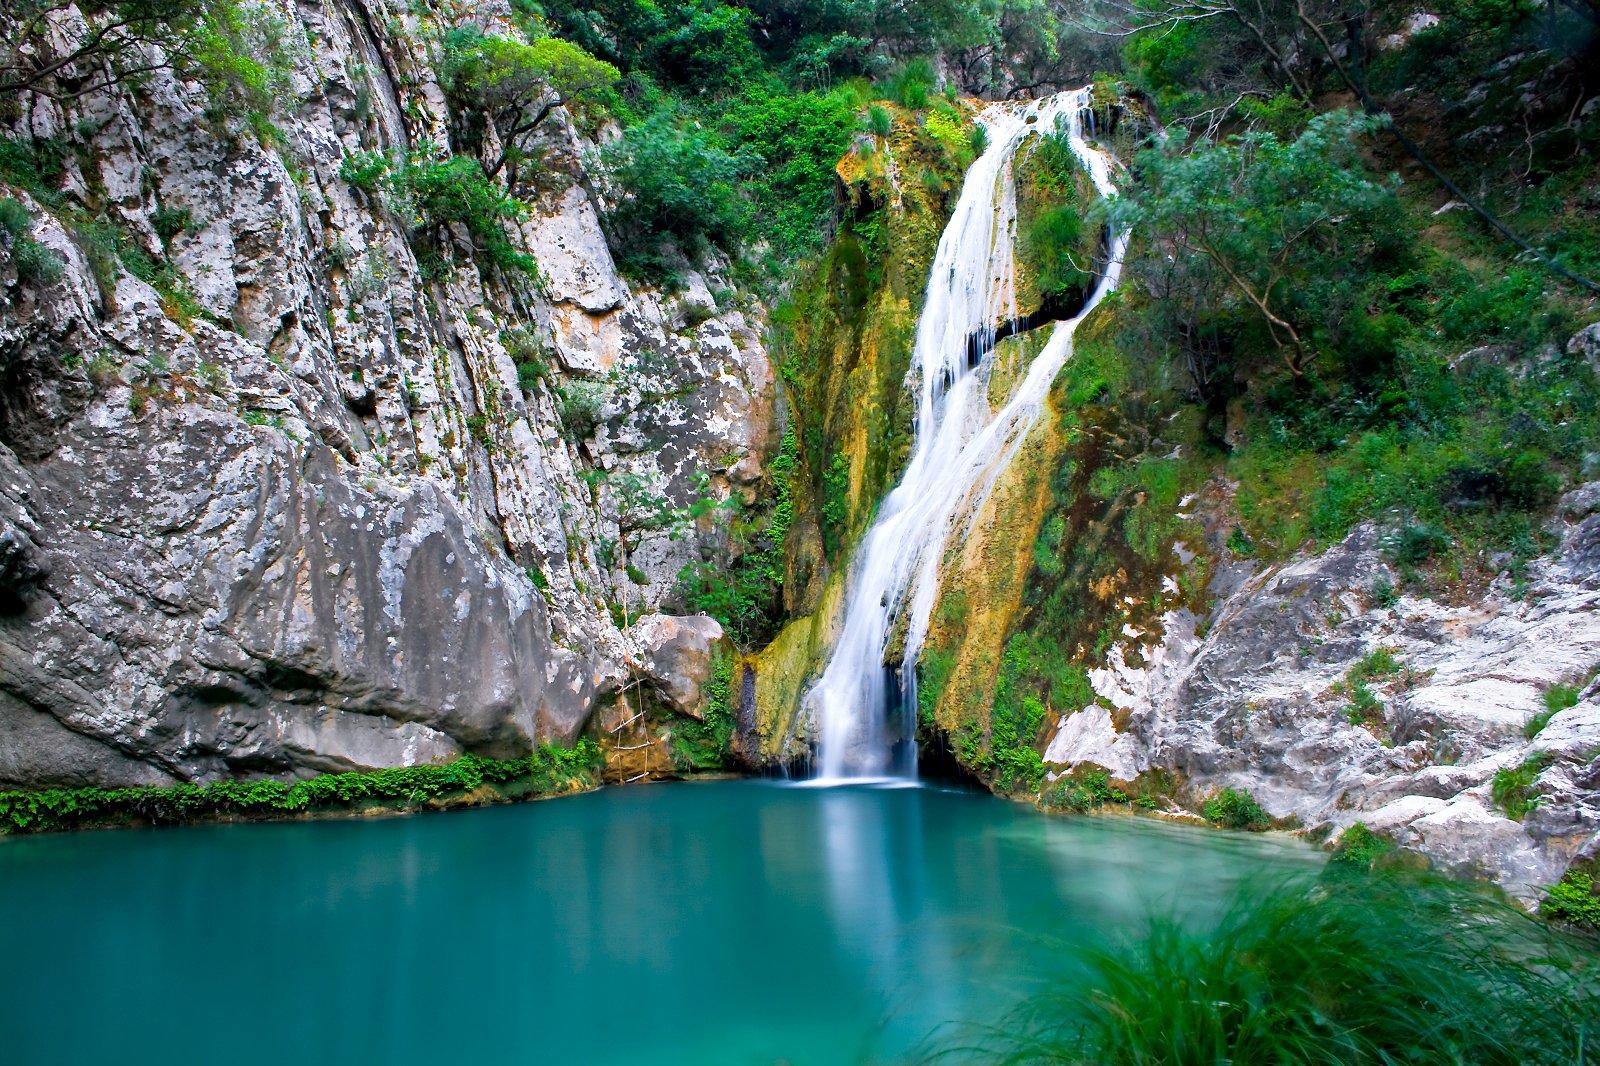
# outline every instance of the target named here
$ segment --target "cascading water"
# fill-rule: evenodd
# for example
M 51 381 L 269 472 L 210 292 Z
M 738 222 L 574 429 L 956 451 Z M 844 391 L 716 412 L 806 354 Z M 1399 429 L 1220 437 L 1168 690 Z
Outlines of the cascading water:
M 1102 197 L 1112 195 L 1109 156 L 1085 142 L 1080 121 L 1088 100 L 1087 88 L 1023 104 L 992 104 L 980 116 L 989 144 L 970 169 L 934 257 L 909 371 L 918 378 L 920 395 L 914 448 L 902 481 L 887 498 L 858 550 L 842 630 L 822 676 L 807 695 L 807 708 L 818 728 L 820 782 L 915 777 L 915 668 L 936 598 L 938 573 L 951 530 L 962 514 L 975 515 L 1038 416 L 1049 387 L 1070 354 L 1075 326 L 1118 282 L 1127 235 L 1114 234 L 1101 278 L 1079 315 L 1057 325 L 1010 400 L 996 413 L 989 408 L 987 382 L 997 324 L 1017 319 L 1015 258 L 1016 200 L 1013 166 L 1017 150 L 1030 132 L 1062 128 Z M 898 679 L 884 663 L 885 650 L 904 610 L 904 650 Z M 974 367 L 970 355 L 974 337 L 982 357 Z

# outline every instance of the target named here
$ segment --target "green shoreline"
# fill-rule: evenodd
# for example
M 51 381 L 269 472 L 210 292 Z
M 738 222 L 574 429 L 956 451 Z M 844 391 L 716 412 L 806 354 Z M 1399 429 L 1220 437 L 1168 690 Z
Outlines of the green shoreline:
M 402 812 L 507 803 L 591 790 L 600 784 L 601 753 L 594 741 L 584 740 L 568 750 L 545 745 L 524 758 L 499 760 L 465 754 L 447 763 L 328 774 L 295 781 L 273 779 L 220 781 L 205 785 L 60 788 L 0 791 L 0 836 L 94 828 L 191 824 L 235 820 L 259 820 L 386 811 Z

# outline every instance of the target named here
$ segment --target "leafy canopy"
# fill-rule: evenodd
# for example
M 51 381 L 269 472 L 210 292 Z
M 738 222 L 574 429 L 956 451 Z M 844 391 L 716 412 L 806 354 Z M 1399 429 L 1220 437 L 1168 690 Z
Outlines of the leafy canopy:
M 1399 230 L 1401 218 L 1393 184 L 1373 176 L 1356 149 L 1360 137 L 1376 128 L 1380 120 L 1339 110 L 1318 115 L 1292 141 L 1259 131 L 1178 152 L 1174 144 L 1146 151 L 1137 158 L 1143 183 L 1112 203 L 1108 211 L 1116 225 L 1140 227 L 1169 239 L 1177 255 L 1202 258 L 1222 283 L 1263 324 L 1272 345 L 1283 353 L 1292 372 L 1298 375 L 1317 353 L 1311 327 L 1332 313 L 1340 273 L 1362 268 L 1386 238 Z

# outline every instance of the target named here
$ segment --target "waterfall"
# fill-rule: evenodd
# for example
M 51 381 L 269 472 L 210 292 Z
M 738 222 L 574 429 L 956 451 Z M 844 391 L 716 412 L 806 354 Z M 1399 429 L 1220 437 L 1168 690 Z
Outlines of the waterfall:
M 901 482 L 885 500 L 857 551 L 847 592 L 844 625 L 823 674 L 806 696 L 806 709 L 818 730 L 820 781 L 915 777 L 916 665 L 936 599 L 938 574 L 951 532 L 963 515 L 974 516 L 1035 421 L 1051 384 L 1071 353 L 1075 326 L 1118 281 L 1127 235 L 1114 234 L 1101 278 L 1080 314 L 1057 325 L 1011 398 L 997 413 L 990 409 L 986 390 L 996 325 L 1016 318 L 1016 190 L 1013 170 L 1017 149 L 1030 132 L 1063 129 L 1101 196 L 1112 195 L 1108 155 L 1085 142 L 1080 118 L 1089 101 L 1087 88 L 1026 103 L 991 103 L 978 118 L 988 133 L 988 147 L 972 165 L 934 256 L 909 370 L 920 391 L 913 452 Z M 904 621 L 904 651 L 898 678 L 882 662 L 891 632 Z M 969 356 L 969 339 L 977 336 L 982 357 L 975 368 Z

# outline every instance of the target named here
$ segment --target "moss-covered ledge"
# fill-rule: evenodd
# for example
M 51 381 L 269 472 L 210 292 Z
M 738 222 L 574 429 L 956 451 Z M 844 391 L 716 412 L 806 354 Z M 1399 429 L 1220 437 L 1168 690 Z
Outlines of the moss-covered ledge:
M 582 740 L 570 750 L 543 745 L 526 757 L 500 761 L 467 754 L 445 763 L 328 774 L 295 781 L 272 779 L 220 781 L 204 785 L 186 783 L 168 787 L 145 786 L 114 788 L 87 787 L 0 791 L 0 835 L 92 828 L 247 820 L 268 820 L 382 810 L 398 812 L 498 804 L 590 790 L 600 786 L 601 750 L 592 740 Z

